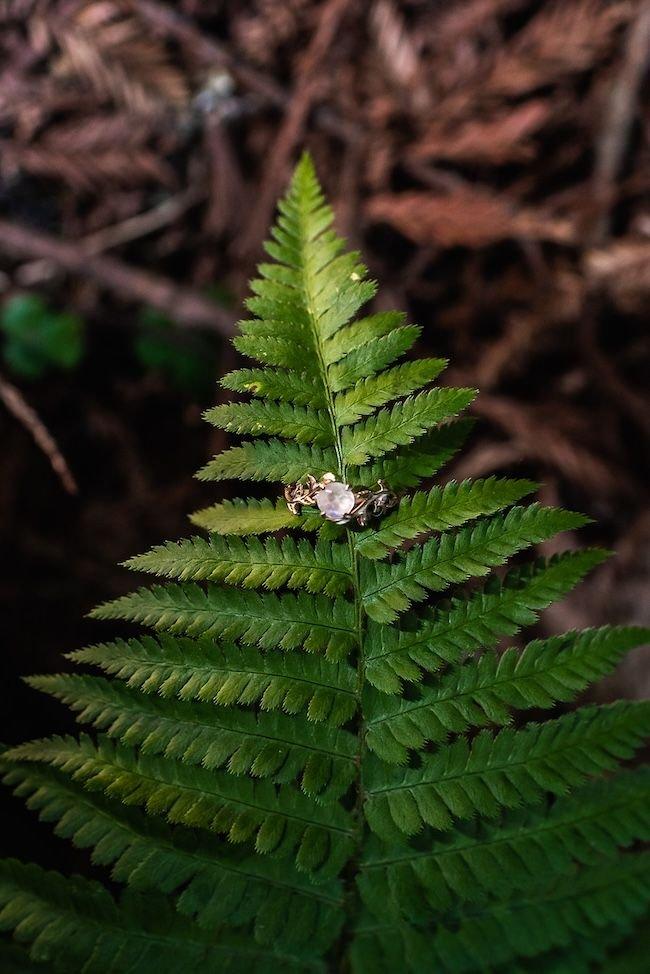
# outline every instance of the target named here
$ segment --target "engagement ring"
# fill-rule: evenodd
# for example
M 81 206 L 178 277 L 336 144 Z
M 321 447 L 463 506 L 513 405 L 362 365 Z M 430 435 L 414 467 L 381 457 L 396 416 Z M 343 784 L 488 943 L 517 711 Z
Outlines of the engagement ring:
M 355 490 L 345 483 L 336 480 L 335 475 L 328 472 L 323 475 L 320 481 L 311 475 L 307 475 L 306 482 L 299 482 L 286 487 L 284 493 L 288 508 L 294 514 L 300 514 L 303 506 L 316 506 L 325 518 L 337 524 L 346 525 L 354 522 L 361 527 L 365 527 L 371 517 L 379 517 L 397 505 L 398 496 L 379 480 L 377 490 L 363 488 Z

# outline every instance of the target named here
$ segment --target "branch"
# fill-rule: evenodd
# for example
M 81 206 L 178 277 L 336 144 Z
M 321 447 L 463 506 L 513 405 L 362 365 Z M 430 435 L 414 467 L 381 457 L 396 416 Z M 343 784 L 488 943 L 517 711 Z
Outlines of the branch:
M 191 186 L 183 192 L 165 199 L 155 207 L 137 214 L 119 223 L 109 225 L 83 237 L 79 243 L 85 254 L 98 254 L 112 248 L 141 238 L 167 226 L 174 222 L 188 210 L 203 200 L 206 194 L 204 188 Z
M 191 187 L 176 196 L 168 198 L 153 208 L 137 214 L 118 223 L 111 224 L 81 238 L 78 242 L 78 246 L 86 255 L 97 254 L 143 237 L 172 223 L 193 206 L 204 198 L 205 192 L 202 188 L 198 189 Z M 38 259 L 24 263 L 16 273 L 16 279 L 21 286 L 31 287 L 51 277 L 56 270 L 50 262 L 44 259 Z
M 0 397 L 7 409 L 25 428 L 32 436 L 37 445 L 47 457 L 54 471 L 59 478 L 66 492 L 73 495 L 78 493 L 78 487 L 65 459 L 61 453 L 56 442 L 45 426 L 36 412 L 27 402 L 20 391 L 4 377 L 0 376 Z
M 144 270 L 132 268 L 112 257 L 86 252 L 79 243 L 71 243 L 16 223 L 0 219 L 0 251 L 16 254 L 30 259 L 39 258 L 49 261 L 67 272 L 91 279 L 115 294 L 154 306 L 184 326 L 210 328 L 229 338 L 234 329 L 234 317 L 192 289 L 174 284 L 167 279 Z

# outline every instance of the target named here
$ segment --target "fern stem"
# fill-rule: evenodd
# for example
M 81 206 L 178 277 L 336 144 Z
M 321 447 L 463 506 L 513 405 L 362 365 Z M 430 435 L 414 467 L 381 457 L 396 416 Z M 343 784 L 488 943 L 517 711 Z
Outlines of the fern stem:
M 346 533 L 351 562 L 356 641 L 357 694 L 358 700 L 357 722 L 358 750 L 354 760 L 356 766 L 354 815 L 357 849 L 347 866 L 342 877 L 344 882 L 345 920 L 338 942 L 333 949 L 337 969 L 343 971 L 347 965 L 347 950 L 360 909 L 360 904 L 356 881 L 362 854 L 365 829 L 363 781 L 362 772 L 365 748 L 365 724 L 361 702 L 365 679 L 363 647 L 364 643 L 365 615 L 362 601 L 358 555 L 352 532 L 346 528 Z M 328 369 L 311 290 L 311 278 L 308 268 L 303 264 L 303 290 L 314 347 L 318 362 L 318 370 L 321 375 L 326 404 L 326 410 L 331 423 L 334 449 L 337 457 L 338 471 L 343 483 L 347 482 L 347 469 L 340 428 L 337 421 L 334 396 L 328 376 Z M 301 233 L 305 245 L 304 228 L 301 222 Z

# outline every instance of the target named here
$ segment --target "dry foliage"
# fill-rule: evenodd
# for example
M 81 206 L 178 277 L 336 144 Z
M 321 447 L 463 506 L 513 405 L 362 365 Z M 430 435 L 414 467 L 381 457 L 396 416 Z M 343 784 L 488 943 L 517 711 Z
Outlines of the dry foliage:
M 3 62 L 0 111 L 3 132 L 11 133 L 2 140 L 2 172 L 5 179 L 16 179 L 21 174 L 48 177 L 67 185 L 75 193 L 119 187 L 135 187 L 155 181 L 171 187 L 176 177 L 166 158 L 185 138 L 180 121 L 188 103 L 190 80 L 186 70 L 175 64 L 165 41 L 152 37 L 131 3 L 112 0 L 78 3 L 7 2 L 0 7 L 0 51 Z

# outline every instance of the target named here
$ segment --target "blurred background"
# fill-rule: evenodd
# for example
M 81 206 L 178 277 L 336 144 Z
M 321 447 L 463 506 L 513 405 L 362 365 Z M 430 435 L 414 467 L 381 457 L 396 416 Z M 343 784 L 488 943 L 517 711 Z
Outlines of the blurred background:
M 376 308 L 404 308 L 424 329 L 417 353 L 450 357 L 444 383 L 480 386 L 476 427 L 466 452 L 444 473 L 446 478 L 510 473 L 540 479 L 543 502 L 564 504 L 590 514 L 597 523 L 562 544 L 605 543 L 619 555 L 542 620 L 541 632 L 612 622 L 650 623 L 649 575 L 647 306 L 650 295 L 650 120 L 647 109 L 650 50 L 650 4 L 644 0 L 402 0 L 175 0 L 0 0 L 0 384 L 3 667 L 3 739 L 10 742 L 72 728 L 64 709 L 24 688 L 20 675 L 60 669 L 64 652 L 112 636 L 110 627 L 83 618 L 93 604 L 125 592 L 135 582 L 116 563 L 154 543 L 188 534 L 187 513 L 228 495 L 228 487 L 199 485 L 190 475 L 227 441 L 200 421 L 202 410 L 221 396 L 216 379 L 238 363 L 229 342 L 275 203 L 302 146 L 309 147 L 336 211 L 338 228 L 362 252 L 381 287 Z M 68 869 L 75 856 L 2 792 L 4 851 Z M 650 696 L 650 658 L 637 652 L 596 695 Z

